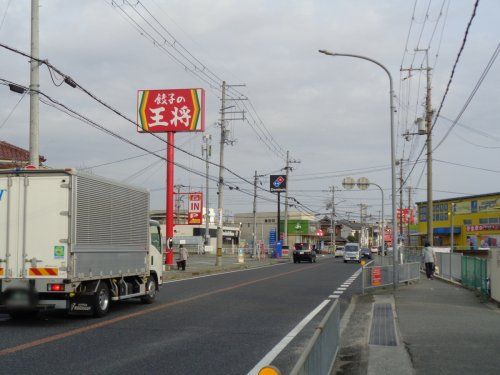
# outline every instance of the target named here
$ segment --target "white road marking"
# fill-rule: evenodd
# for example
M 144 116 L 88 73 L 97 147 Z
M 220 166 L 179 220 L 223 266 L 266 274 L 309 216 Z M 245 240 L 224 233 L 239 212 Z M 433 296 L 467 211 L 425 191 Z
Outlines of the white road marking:
M 333 294 L 335 295 L 330 295 L 329 298 L 332 298 L 337 299 L 341 296 L 337 294 Z
M 334 294 L 341 294 L 344 292 L 342 291 L 337 290 L 332 293 Z
M 343 287 L 339 287 L 339 288 L 336 289 L 340 291 L 344 291 L 348 288 Z
M 260 369 L 265 366 L 270 364 L 281 352 L 296 336 L 326 305 L 331 301 L 327 299 L 322 302 L 313 310 L 300 322 L 277 344 L 248 372 L 248 375 L 257 375 Z

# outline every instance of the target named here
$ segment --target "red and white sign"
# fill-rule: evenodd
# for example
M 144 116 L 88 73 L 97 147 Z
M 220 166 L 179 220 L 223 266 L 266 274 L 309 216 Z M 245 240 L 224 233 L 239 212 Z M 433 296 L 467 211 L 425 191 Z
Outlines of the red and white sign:
M 469 232 L 481 231 L 496 230 L 500 230 L 500 225 L 498 224 L 482 224 L 478 225 L 467 225 L 466 227 L 466 231 Z
M 153 132 L 157 133 L 168 132 L 197 132 L 204 131 L 204 108 L 205 94 L 203 89 L 173 89 L 151 90 L 139 90 L 137 97 L 137 124 L 139 132 Z
M 316 231 L 316 236 L 323 236 L 324 234 L 323 230 L 319 229 Z
M 381 279 L 382 277 L 381 272 L 381 268 L 379 267 L 373 267 L 371 275 L 371 282 L 372 286 L 377 286 L 381 285 Z
M 415 223 L 414 210 L 412 209 L 405 208 L 401 210 L 398 207 L 397 212 L 397 219 L 399 223 L 402 219 L 403 224 L 409 224 L 407 223 L 413 224 Z
M 203 193 L 199 192 L 200 193 L 189 193 L 188 198 L 188 225 L 193 225 L 202 224 L 203 220 L 202 210 L 203 202 Z

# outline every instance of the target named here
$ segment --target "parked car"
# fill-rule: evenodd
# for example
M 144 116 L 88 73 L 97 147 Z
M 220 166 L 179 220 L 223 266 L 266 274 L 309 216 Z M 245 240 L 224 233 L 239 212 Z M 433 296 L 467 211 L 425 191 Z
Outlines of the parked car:
M 360 251 L 360 247 L 358 243 L 348 243 L 345 245 L 344 252 L 344 263 L 346 263 L 349 261 L 355 261 L 359 263 L 361 259 Z
M 370 259 L 371 261 L 372 257 L 372 253 L 371 249 L 367 248 L 362 248 L 361 251 L 361 257 L 363 258 Z
M 344 255 L 344 246 L 337 246 L 335 250 L 334 257 L 335 255 L 335 258 L 339 257 L 343 257 Z
M 375 246 L 372 246 L 370 250 L 373 253 L 378 254 L 380 251 L 379 247 Z
M 295 245 L 295 249 L 293 253 L 293 259 L 294 263 L 299 263 L 302 261 L 307 261 L 311 263 L 316 262 L 316 253 L 309 244 L 297 243 Z

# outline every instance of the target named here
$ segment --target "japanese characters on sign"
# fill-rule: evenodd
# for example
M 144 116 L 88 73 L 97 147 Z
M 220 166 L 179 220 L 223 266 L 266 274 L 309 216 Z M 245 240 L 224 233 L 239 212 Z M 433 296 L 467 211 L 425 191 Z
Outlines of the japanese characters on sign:
M 204 89 L 174 89 L 152 90 L 139 90 L 137 97 L 137 106 L 138 110 L 137 121 L 138 131 L 159 133 L 164 132 L 197 132 L 204 131 L 204 104 L 205 96 Z
M 403 208 L 401 211 L 398 207 L 397 212 L 397 220 L 399 224 L 400 220 L 401 219 L 402 219 L 402 223 L 407 224 L 414 224 L 415 222 L 414 211 L 413 209 Z
M 189 193 L 188 198 L 188 225 L 193 225 L 202 224 L 203 220 L 202 210 L 203 202 L 203 193 L 199 192 L 200 193 Z
M 481 224 L 477 225 L 466 225 L 466 231 L 468 232 L 481 231 L 494 230 L 498 230 L 500 229 L 500 225 L 498 224 Z

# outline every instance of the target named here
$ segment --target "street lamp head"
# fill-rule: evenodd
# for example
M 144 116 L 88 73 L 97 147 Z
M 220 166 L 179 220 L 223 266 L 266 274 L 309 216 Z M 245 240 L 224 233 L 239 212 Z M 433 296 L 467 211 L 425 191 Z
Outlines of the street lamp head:
M 332 52 L 325 49 L 320 49 L 319 52 L 326 55 L 334 56 L 336 54 Z

